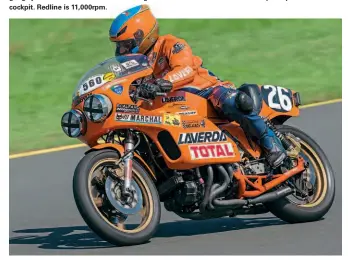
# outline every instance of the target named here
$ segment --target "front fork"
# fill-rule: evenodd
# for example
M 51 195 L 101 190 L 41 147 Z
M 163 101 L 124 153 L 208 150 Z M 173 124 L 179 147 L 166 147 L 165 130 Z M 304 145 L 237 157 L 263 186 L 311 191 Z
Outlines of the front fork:
M 130 187 L 132 179 L 132 171 L 133 159 L 134 155 L 133 152 L 135 145 L 134 136 L 132 132 L 127 130 L 127 134 L 124 142 L 124 146 L 125 150 L 124 154 L 127 155 L 123 160 L 124 166 L 124 182 L 122 190 L 123 195 L 126 196 L 130 196 Z

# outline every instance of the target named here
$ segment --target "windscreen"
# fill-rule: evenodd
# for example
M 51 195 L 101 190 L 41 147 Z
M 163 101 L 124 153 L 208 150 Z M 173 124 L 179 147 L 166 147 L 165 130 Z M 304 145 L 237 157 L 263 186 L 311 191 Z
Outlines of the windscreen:
M 142 55 L 127 55 L 125 56 L 121 56 L 110 58 L 99 64 L 90 70 L 81 78 L 76 87 L 73 94 L 73 99 L 81 96 L 103 86 L 106 83 L 116 78 L 121 78 L 135 73 L 150 68 L 148 61 L 146 56 Z

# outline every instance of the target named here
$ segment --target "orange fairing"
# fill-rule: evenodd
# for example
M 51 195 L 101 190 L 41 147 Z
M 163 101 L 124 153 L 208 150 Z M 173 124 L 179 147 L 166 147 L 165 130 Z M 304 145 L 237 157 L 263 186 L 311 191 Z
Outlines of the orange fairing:
M 98 144 L 97 140 L 103 135 L 115 129 L 132 129 L 141 131 L 150 137 L 155 143 L 161 152 L 168 167 L 172 169 L 187 169 L 209 164 L 240 162 L 240 154 L 236 145 L 228 136 L 224 135 L 218 127 L 209 119 L 207 119 L 208 114 L 214 118 L 214 114 L 206 100 L 193 94 L 180 91 L 169 93 L 167 97 L 157 97 L 153 102 L 152 106 L 148 103 L 144 101 L 140 101 L 136 104 L 139 108 L 139 112 L 132 114 L 127 114 L 116 111 L 119 104 L 135 105 L 129 95 L 130 85 L 134 80 L 151 74 L 151 68 L 133 75 L 111 81 L 100 88 L 91 92 L 91 94 L 103 94 L 110 98 L 112 105 L 112 110 L 109 116 L 105 121 L 98 123 L 94 123 L 88 120 L 85 134 L 79 137 L 80 140 L 92 147 Z M 159 141 L 159 133 L 166 130 L 170 135 L 179 150 L 180 154 L 178 158 L 168 156 L 165 149 L 166 144 Z M 122 84 L 123 90 L 122 94 L 115 94 L 111 87 Z M 72 108 L 83 111 L 83 102 Z
M 258 145 L 253 142 L 248 141 L 243 130 L 235 123 L 229 123 L 219 117 L 206 99 L 191 93 L 180 91 L 173 91 L 165 97 L 157 97 L 151 104 L 142 100 L 134 103 L 130 95 L 134 90 L 133 82 L 148 76 L 154 72 L 142 60 L 137 65 L 143 65 L 144 69 L 124 76 L 119 73 L 115 75 L 111 72 L 104 72 L 104 79 L 106 83 L 97 88 L 78 96 L 78 102 L 73 104 L 73 109 L 78 109 L 83 112 L 84 101 L 91 95 L 102 94 L 110 99 L 112 106 L 106 119 L 99 122 L 93 122 L 86 118 L 86 130 L 78 139 L 92 147 L 98 146 L 98 139 L 111 131 L 121 129 L 130 129 L 137 130 L 147 135 L 157 146 L 161 153 L 168 168 L 182 170 L 193 168 L 200 166 L 221 163 L 232 163 L 241 161 L 241 156 L 235 141 L 237 141 L 242 149 L 249 152 L 255 158 L 260 157 L 261 151 Z M 278 95 L 283 100 L 279 111 L 275 110 L 270 106 L 277 107 L 275 99 L 269 106 L 270 100 L 263 103 L 261 115 L 270 118 L 281 116 L 295 116 L 299 114 L 299 110 L 292 100 L 292 106 L 286 103 L 292 97 L 289 90 L 277 89 L 284 93 Z M 122 60 L 120 64 L 129 67 L 134 67 L 133 63 Z M 272 96 L 266 89 L 264 100 Z M 83 81 L 78 90 L 83 90 Z M 286 94 L 289 98 L 281 97 Z M 130 56 L 130 59 L 137 59 Z M 234 137 L 234 141 L 229 137 Z M 270 91 L 274 90 L 269 87 Z

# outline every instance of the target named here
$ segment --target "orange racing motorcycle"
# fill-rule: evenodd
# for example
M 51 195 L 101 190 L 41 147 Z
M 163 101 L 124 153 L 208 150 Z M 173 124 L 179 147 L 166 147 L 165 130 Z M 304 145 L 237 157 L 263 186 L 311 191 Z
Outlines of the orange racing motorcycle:
M 290 223 L 306 222 L 319 220 L 328 212 L 334 200 L 335 190 L 333 171 L 327 158 L 317 143 L 301 130 L 283 124 L 288 118 L 299 115 L 300 94 L 284 87 L 268 85 L 259 86 L 259 92 L 249 93 L 261 115 L 283 144 L 288 156 L 281 166 L 271 170 L 262 151 L 252 138 L 247 136 L 238 124 L 222 118 L 204 98 L 188 92 L 174 91 L 167 94 L 160 93 L 151 101 L 139 96 L 142 84 L 152 78 L 153 71 L 145 56 L 137 54 L 110 58 L 87 72 L 79 82 L 73 94 L 72 108 L 62 116 L 61 126 L 67 136 L 78 139 L 90 147 L 76 167 L 73 180 L 73 193 L 78 210 L 89 227 L 104 240 L 117 245 L 128 245 L 144 243 L 152 237 L 160 223 L 161 209 L 160 202 L 164 203 L 165 208 L 183 218 L 201 220 L 243 214 L 258 214 L 270 212 L 281 219 Z

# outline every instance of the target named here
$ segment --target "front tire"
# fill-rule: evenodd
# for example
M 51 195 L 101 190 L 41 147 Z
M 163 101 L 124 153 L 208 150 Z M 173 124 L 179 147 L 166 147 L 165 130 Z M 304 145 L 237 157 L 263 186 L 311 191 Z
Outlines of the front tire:
M 294 127 L 282 125 L 277 127 L 278 131 L 284 134 L 289 133 L 301 139 L 301 150 L 300 155 L 309 161 L 312 169 L 315 176 L 315 184 L 316 192 L 314 192 L 311 202 L 304 204 L 297 204 L 289 200 L 289 197 L 283 198 L 276 201 L 264 204 L 269 210 L 269 211 L 279 218 L 290 223 L 298 223 L 316 221 L 322 218 L 330 209 L 333 203 L 335 195 L 335 184 L 333 171 L 328 159 L 323 151 L 316 142 L 302 131 Z
M 156 188 L 152 180 L 146 170 L 137 162 L 133 158 L 133 179 L 142 193 L 142 199 L 144 203 L 143 212 L 147 219 L 141 219 L 141 224 L 136 229 L 128 229 L 111 219 L 95 201 L 96 197 L 93 195 L 95 191 L 92 187 L 92 181 L 93 174 L 100 164 L 114 163 L 119 157 L 118 152 L 108 149 L 103 150 L 93 151 L 82 158 L 75 170 L 73 181 L 73 188 L 74 198 L 78 209 L 82 217 L 86 223 L 98 236 L 112 244 L 117 245 L 131 245 L 140 244 L 148 241 L 156 231 L 160 220 L 161 213 L 159 196 Z

